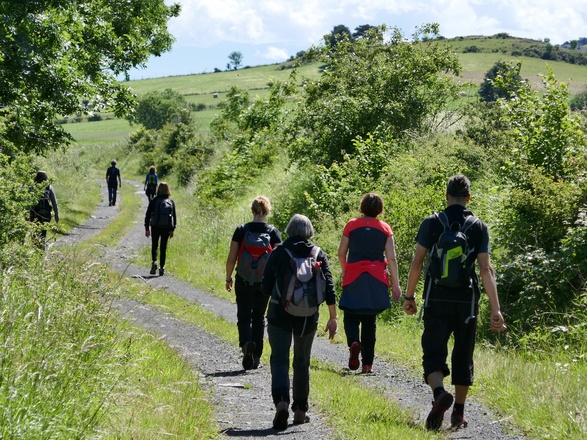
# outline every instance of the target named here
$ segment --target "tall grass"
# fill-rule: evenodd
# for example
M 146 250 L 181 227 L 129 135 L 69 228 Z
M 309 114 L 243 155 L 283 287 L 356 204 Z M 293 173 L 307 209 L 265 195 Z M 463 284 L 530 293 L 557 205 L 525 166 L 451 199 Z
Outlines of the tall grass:
M 0 438 L 70 438 L 91 435 L 99 421 L 102 407 L 109 401 L 112 391 L 117 384 L 124 359 L 115 347 L 120 327 L 104 305 L 109 302 L 113 294 L 104 281 L 103 273 L 92 264 L 72 265 L 66 259 L 58 259 L 51 265 L 37 252 L 31 249 L 26 256 L 26 264 L 18 264 L 4 269 L 2 274 L 0 332 L 2 348 L 0 352 L 0 403 L 2 410 L 0 421 Z

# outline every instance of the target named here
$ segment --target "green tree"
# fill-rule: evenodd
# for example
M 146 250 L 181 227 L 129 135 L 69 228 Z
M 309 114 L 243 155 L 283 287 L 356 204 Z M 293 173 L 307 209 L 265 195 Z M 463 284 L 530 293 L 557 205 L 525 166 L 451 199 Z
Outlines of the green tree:
M 340 24 L 335 26 L 331 32 L 324 37 L 325 41 L 330 47 L 334 47 L 340 42 L 345 40 L 347 41 L 354 42 L 354 39 L 348 27 L 344 25 Z
M 507 99 L 511 98 L 520 86 L 523 80 L 520 74 L 521 62 L 514 65 L 503 61 L 497 61 L 486 73 L 483 81 L 479 89 L 478 93 L 482 101 L 487 102 L 494 102 L 499 98 L 503 98 Z M 497 77 L 505 78 L 500 81 L 499 86 L 494 85 Z
M 129 121 L 139 123 L 148 129 L 162 129 L 166 124 L 171 122 L 188 124 L 192 124 L 191 109 L 184 96 L 171 89 L 166 89 L 162 92 L 156 91 L 150 92 L 139 98 L 135 112 L 129 116 Z
M 433 41 L 425 43 L 418 38 L 423 34 L 437 33 L 438 25 L 433 24 L 424 26 L 416 31 L 411 42 L 407 41 L 399 29 L 394 28 L 388 41 L 383 38 L 387 28 L 383 25 L 372 31 L 373 38 L 362 38 L 352 44 L 347 39 L 332 47 L 313 48 L 314 56 L 326 63 L 325 71 L 318 80 L 305 80 L 304 94 L 292 119 L 290 156 L 294 161 L 328 165 L 334 161 L 343 160 L 345 153 L 352 154 L 355 148 L 353 141 L 359 137 L 367 139 L 370 133 L 375 140 L 398 139 L 408 133 L 422 133 L 432 128 L 436 117 L 445 112 L 448 104 L 458 98 L 458 88 L 451 75 L 459 75 L 460 67 L 458 57 L 448 48 Z
M 143 66 L 151 55 L 158 56 L 170 49 L 173 39 L 167 29 L 167 20 L 179 15 L 180 5 L 166 6 L 164 0 L 77 0 L 38 0 L 33 1 L 1 1 L 0 11 L 3 18 L 0 22 L 0 101 L 3 107 L 0 111 L 2 150 L 12 156 L 18 151 L 41 153 L 61 145 L 71 137 L 55 122 L 58 116 L 110 109 L 118 116 L 123 116 L 133 107 L 133 97 L 131 91 L 116 79 L 127 74 L 131 68 Z M 14 149 L 7 148 L 6 144 L 12 144 Z
M 368 37 L 369 31 L 374 28 L 376 28 L 377 27 L 367 24 L 363 25 L 361 25 L 356 27 L 354 32 L 352 33 L 352 37 L 355 39 L 364 38 Z
M 243 59 L 243 54 L 239 51 L 233 51 L 228 57 L 230 61 L 227 66 L 228 68 L 231 64 L 233 67 L 236 71 L 241 64 Z

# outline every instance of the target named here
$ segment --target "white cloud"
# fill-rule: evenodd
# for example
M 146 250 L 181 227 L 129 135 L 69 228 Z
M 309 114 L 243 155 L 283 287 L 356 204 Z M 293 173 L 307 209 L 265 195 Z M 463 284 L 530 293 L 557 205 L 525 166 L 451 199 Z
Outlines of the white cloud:
M 262 57 L 270 61 L 275 62 L 279 62 L 287 60 L 290 56 L 287 50 L 282 48 L 278 48 L 273 46 L 269 46 L 261 55 Z

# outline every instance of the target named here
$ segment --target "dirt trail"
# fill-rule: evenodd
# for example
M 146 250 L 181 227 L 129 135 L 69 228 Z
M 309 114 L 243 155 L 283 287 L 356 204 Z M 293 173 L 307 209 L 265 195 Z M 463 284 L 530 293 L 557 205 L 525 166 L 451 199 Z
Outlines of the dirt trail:
M 183 322 L 151 307 L 133 301 L 125 300 L 118 303 L 121 312 L 134 323 L 158 334 L 172 347 L 186 359 L 201 376 L 202 383 L 210 392 L 213 404 L 217 410 L 217 421 L 225 436 L 252 439 L 260 437 L 271 439 L 286 435 L 291 439 L 332 439 L 336 436 L 312 402 L 310 394 L 310 411 L 311 423 L 297 426 L 292 425 L 284 432 L 276 432 L 270 427 L 274 411 L 270 394 L 270 371 L 268 365 L 263 365 L 258 369 L 245 372 L 242 368 L 240 349 L 208 333 L 202 329 Z M 150 241 L 144 236 L 143 221 L 146 199 L 140 185 L 134 182 L 124 182 L 134 185 L 143 202 L 143 211 L 139 213 L 132 229 L 117 246 L 104 250 L 104 259 L 116 270 L 128 276 L 141 279 L 153 287 L 160 288 L 193 302 L 236 324 L 236 305 L 195 288 L 173 277 L 173 261 L 168 263 L 164 277 L 148 275 L 149 268 L 134 265 L 129 262 L 142 247 L 150 245 Z M 360 375 L 366 385 L 383 391 L 392 399 L 411 411 L 415 423 L 423 425 L 431 404 L 431 393 L 418 374 L 398 366 L 387 363 L 376 357 L 373 375 Z M 467 401 L 466 414 L 470 422 L 467 428 L 450 432 L 446 420 L 443 429 L 448 438 L 485 440 L 504 439 L 525 439 L 520 435 L 512 434 L 506 418 L 501 417 L 471 398 Z M 87 239 L 97 233 L 118 215 L 118 207 L 109 207 L 107 203 L 107 191 L 103 186 L 102 193 L 103 199 L 91 219 L 58 241 L 63 244 L 70 244 Z M 317 359 L 337 365 L 342 373 L 348 361 L 348 352 L 344 344 L 331 344 L 325 337 L 318 337 L 314 343 L 312 356 Z M 174 246 L 171 239 L 169 246 Z

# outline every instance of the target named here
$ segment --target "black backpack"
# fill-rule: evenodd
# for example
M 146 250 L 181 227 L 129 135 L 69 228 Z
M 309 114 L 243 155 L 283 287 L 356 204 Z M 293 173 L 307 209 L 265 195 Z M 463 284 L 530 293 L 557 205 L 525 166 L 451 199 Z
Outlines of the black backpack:
M 48 186 L 44 191 L 42 196 L 39 199 L 37 204 L 32 208 L 36 216 L 37 217 L 44 220 L 50 220 L 51 218 L 52 207 L 50 199 L 50 189 Z
M 321 266 L 321 262 L 316 259 L 321 249 L 315 245 L 310 254 L 306 257 L 297 257 L 288 249 L 284 247 L 290 258 L 289 265 L 284 277 L 276 282 L 275 287 L 275 293 L 286 312 L 294 316 L 304 317 L 308 317 L 313 315 L 317 312 L 320 305 L 325 299 L 326 281 Z
M 175 227 L 173 214 L 174 206 L 173 201 L 169 198 L 162 198 L 160 199 L 156 199 L 154 208 L 152 213 L 150 222 L 151 226 L 156 227 L 163 229 L 167 229 L 171 230 Z
M 431 281 L 436 285 L 449 288 L 466 287 L 470 285 L 475 262 L 468 257 L 472 251 L 468 245 L 468 239 L 467 232 L 479 219 L 472 215 L 468 216 L 462 226 L 456 222 L 450 225 L 447 215 L 443 212 L 438 214 L 435 214 L 443 226 L 444 230 L 440 236 L 437 243 L 433 245 L 429 255 L 428 268 L 428 272 L 431 277 Z

